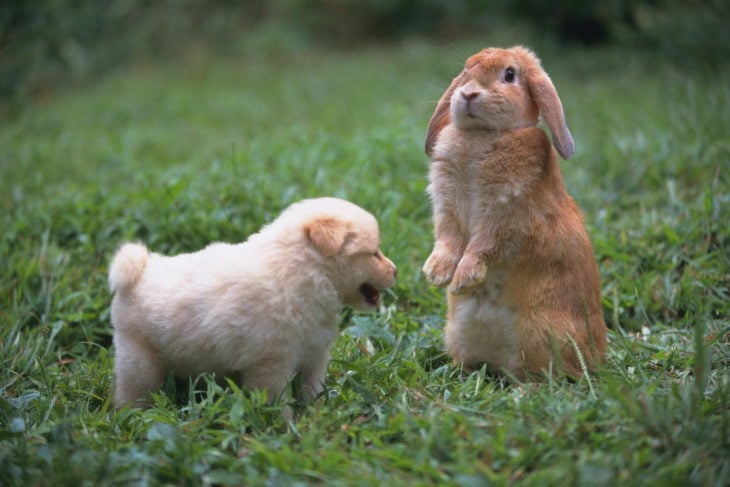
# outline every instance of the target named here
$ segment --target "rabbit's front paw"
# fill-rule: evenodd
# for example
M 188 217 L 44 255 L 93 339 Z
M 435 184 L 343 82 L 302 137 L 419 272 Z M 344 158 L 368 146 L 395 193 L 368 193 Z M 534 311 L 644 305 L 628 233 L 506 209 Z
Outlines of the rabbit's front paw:
M 442 248 L 436 247 L 427 260 L 422 269 L 428 281 L 433 285 L 440 287 L 448 285 L 452 278 L 459 262 L 459 257 L 451 253 L 446 251 Z
M 448 291 L 453 294 L 461 294 L 483 283 L 487 274 L 487 265 L 477 254 L 471 253 L 467 253 L 462 258 L 454 274 Z

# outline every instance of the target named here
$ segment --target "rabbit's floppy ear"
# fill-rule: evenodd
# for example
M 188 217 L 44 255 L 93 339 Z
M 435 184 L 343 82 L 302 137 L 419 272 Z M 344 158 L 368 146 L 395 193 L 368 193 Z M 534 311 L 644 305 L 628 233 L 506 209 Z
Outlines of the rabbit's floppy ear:
M 466 73 L 465 69 L 454 79 L 448 88 L 441 97 L 438 102 L 435 110 L 429 122 L 425 144 L 425 152 L 430 157 L 438 135 L 444 127 L 450 123 L 450 100 L 457 87 L 461 84 Z
M 304 227 L 304 232 L 307 237 L 322 255 L 329 257 L 338 254 L 344 245 L 349 233 L 346 223 L 340 220 L 330 217 L 321 217 L 308 222 Z
M 530 92 L 537 104 L 542 115 L 552 134 L 554 144 L 558 152 L 563 159 L 568 159 L 574 154 L 574 142 L 566 123 L 562 105 L 556 90 L 552 82 L 546 72 L 540 66 L 535 66 L 528 70 L 526 77 Z

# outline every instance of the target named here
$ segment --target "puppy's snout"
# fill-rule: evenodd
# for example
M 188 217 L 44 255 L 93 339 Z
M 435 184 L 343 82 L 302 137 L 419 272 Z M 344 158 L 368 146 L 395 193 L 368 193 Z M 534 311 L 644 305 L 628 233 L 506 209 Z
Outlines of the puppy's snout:
M 390 267 L 391 267 L 394 279 L 396 276 L 397 278 L 398 270 L 396 266 L 391 260 L 386 257 L 384 257 L 385 260 Z

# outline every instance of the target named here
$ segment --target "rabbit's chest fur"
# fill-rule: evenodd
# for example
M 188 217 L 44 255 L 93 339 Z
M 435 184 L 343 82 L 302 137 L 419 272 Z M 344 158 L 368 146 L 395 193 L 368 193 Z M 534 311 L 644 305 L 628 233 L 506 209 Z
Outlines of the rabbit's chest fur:
M 452 207 L 466 245 L 478 235 L 496 238 L 499 233 L 508 235 L 502 262 L 489 266 L 485 280 L 474 293 L 451 297 L 451 317 L 446 332 L 446 342 L 452 356 L 464 364 L 486 362 L 511 368 L 518 354 L 517 311 L 506 292 L 512 279 L 511 256 L 519 254 L 523 239 L 528 235 L 530 226 L 525 219 L 536 211 L 532 195 L 544 177 L 544 162 L 550 145 L 542 130 L 535 128 L 518 129 L 509 132 L 461 131 L 450 126 L 445 128 L 435 148 L 431 166 L 429 191 L 435 204 Z
M 548 156 L 544 147 L 549 148 L 549 143 L 543 131 L 534 127 L 503 132 L 497 132 L 476 130 L 462 131 L 448 125 L 444 130 L 435 149 L 431 169 L 431 185 L 429 189 L 434 200 L 441 200 L 454 208 L 465 238 L 470 238 L 486 225 L 495 228 L 506 225 L 514 226 L 509 220 L 517 218 L 530 211 L 530 193 L 544 176 L 543 162 Z

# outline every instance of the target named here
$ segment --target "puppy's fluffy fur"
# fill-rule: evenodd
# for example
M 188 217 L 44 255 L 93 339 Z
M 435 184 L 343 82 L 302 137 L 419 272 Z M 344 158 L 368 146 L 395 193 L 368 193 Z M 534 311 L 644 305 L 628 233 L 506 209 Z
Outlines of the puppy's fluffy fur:
M 517 375 L 548 370 L 551 364 L 574 376 L 582 372 L 581 356 L 589 367 L 603 360 L 606 348 L 606 332 L 600 303 L 598 270 L 581 212 L 564 187 L 556 152 L 543 131 L 535 126 L 541 113 L 550 129 L 557 152 L 566 159 L 573 155 L 574 146 L 557 92 L 534 54 L 523 47 L 507 49 L 486 49 L 469 58 L 465 66 L 440 99 L 427 129 L 426 152 L 431 158 L 429 190 L 434 207 L 435 247 L 424 266 L 425 276 L 435 285 L 448 287 L 449 314 L 445 334 L 447 349 L 455 362 L 471 367 L 485 362 Z
M 184 377 L 209 372 L 228 377 L 247 387 L 267 390 L 270 399 L 276 398 L 296 374 L 301 374 L 304 395 L 310 398 L 322 391 L 330 346 L 336 334 L 338 315 L 344 304 L 359 308 L 378 306 L 379 291 L 392 286 L 397 268 L 379 251 L 379 233 L 376 218 L 353 203 L 333 198 L 318 198 L 293 204 L 272 223 L 241 244 L 214 243 L 197 252 L 169 257 L 149 252 L 144 245 L 132 243 L 124 244 L 114 258 L 109 271 L 109 286 L 115 294 L 111 311 L 115 344 L 116 405 L 148 406 L 148 393 L 158 388 L 169 371 Z

